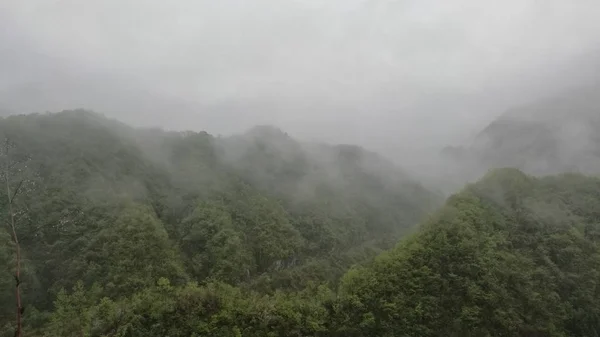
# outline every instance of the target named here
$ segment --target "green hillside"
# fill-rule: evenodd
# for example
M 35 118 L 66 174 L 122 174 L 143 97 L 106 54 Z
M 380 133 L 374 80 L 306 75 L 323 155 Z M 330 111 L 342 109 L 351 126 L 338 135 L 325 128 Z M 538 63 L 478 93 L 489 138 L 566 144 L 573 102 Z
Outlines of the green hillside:
M 419 232 L 400 243 L 396 248 L 379 256 L 370 266 L 353 269 L 346 274 L 341 284 L 340 326 L 350 336 L 597 336 L 600 332 L 600 235 L 600 179 L 575 175 L 535 178 L 513 169 L 494 170 L 480 181 L 451 197 L 443 208 L 422 225 Z
M 600 179 L 577 174 L 534 177 L 512 168 L 490 170 L 482 179 L 450 197 L 442 208 L 429 212 L 440 200 L 386 160 L 359 147 L 300 143 L 273 127 L 258 127 L 238 136 L 222 138 L 203 133 L 135 129 L 89 112 L 72 111 L 55 114 L 16 116 L 1 120 L 0 131 L 14 142 L 14 147 L 2 153 L 4 172 L 11 172 L 8 186 L 22 186 L 14 204 L 22 255 L 21 287 L 25 336 L 245 336 L 358 336 L 600 336 Z M 14 287 L 15 247 L 9 231 L 0 231 L 0 336 L 13 336 L 15 321 Z M 6 195 L 1 196 L 3 222 L 8 219 Z
M 304 290 L 312 284 L 334 284 L 350 265 L 364 262 L 390 246 L 441 201 L 439 197 L 426 190 L 400 170 L 377 155 L 357 147 L 303 144 L 270 127 L 259 127 L 236 137 L 220 138 L 205 133 L 136 129 L 87 111 L 65 111 L 60 113 L 13 116 L 0 120 L 0 134 L 15 146 L 2 156 L 2 167 L 10 166 L 9 185 L 13 190 L 24 180 L 15 204 L 18 234 L 23 258 L 21 287 L 26 308 L 25 322 L 27 331 L 52 331 L 51 336 L 81 335 L 64 324 L 78 324 L 60 306 L 61 301 L 75 301 L 62 290 L 78 289 L 86 293 L 75 314 L 81 314 L 97 300 L 126 301 L 127 305 L 166 280 L 179 291 L 190 291 L 190 282 L 209 283 L 220 289 L 230 289 L 225 284 L 255 291 L 262 296 L 273 295 L 275 291 Z M 0 273 L 0 330 L 12 336 L 14 320 L 14 245 L 8 232 L 0 231 L 0 262 L 6 272 Z M 7 221 L 7 196 L 0 196 L 0 214 Z

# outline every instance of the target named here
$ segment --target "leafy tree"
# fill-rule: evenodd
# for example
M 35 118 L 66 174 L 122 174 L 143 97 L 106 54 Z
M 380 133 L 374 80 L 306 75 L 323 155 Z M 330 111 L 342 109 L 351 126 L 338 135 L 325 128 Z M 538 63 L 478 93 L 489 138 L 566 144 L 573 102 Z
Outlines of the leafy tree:
M 490 336 L 581 336 L 596 335 L 598 330 L 597 294 L 591 288 L 597 278 L 600 247 L 594 239 L 585 236 L 587 216 L 581 217 L 572 214 L 584 200 L 581 185 L 570 184 L 561 186 L 562 196 L 558 198 L 547 191 L 564 178 L 535 179 L 515 170 L 494 170 L 481 181 L 449 199 L 444 208 L 422 226 L 420 231 L 401 243 L 393 250 L 378 257 L 369 267 L 350 270 L 341 282 L 339 320 L 340 331 L 347 335 L 364 336 L 431 335 L 460 336 L 467 335 Z M 586 188 L 598 202 L 598 179 L 578 177 L 596 188 Z
M 124 208 L 113 221 L 99 231 L 86 246 L 80 256 L 71 261 L 69 269 L 84 280 L 89 285 L 97 282 L 103 286 L 107 295 L 114 296 L 125 295 L 153 284 L 161 277 L 166 277 L 182 283 L 187 277 L 174 245 L 169 239 L 166 231 L 159 220 L 153 216 L 146 206 L 131 205 Z

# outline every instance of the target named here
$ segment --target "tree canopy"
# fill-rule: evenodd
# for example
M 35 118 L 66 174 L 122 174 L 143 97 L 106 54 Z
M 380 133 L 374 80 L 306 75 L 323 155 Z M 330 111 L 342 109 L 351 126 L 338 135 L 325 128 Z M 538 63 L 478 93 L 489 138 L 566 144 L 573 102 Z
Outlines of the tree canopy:
M 223 138 L 204 133 L 135 129 L 87 111 L 66 111 L 61 113 L 15 116 L 0 120 L 0 133 L 17 144 L 17 154 L 27 158 L 27 168 L 19 172 L 29 185 L 14 205 L 23 257 L 22 286 L 25 336 L 473 336 L 600 336 L 600 179 L 576 174 L 534 177 L 512 168 L 490 170 L 482 179 L 448 198 L 442 206 L 438 196 L 422 187 L 407 174 L 378 155 L 358 147 L 300 143 L 273 127 L 258 127 L 245 134 Z M 3 228 L 0 237 L 0 336 L 14 335 L 14 242 Z M 0 196 L 2 221 L 7 215 L 4 197 Z
M 0 135 L 16 144 L 16 154 L 28 158 L 27 169 L 18 173 L 35 187 L 18 199 L 18 230 L 23 253 L 23 294 L 27 309 L 26 321 L 28 330 L 52 326 L 59 335 L 72 328 L 58 328 L 71 314 L 84 315 L 68 324 L 79 324 L 93 335 L 96 305 L 132 305 L 146 301 L 140 297 L 158 296 L 154 289 L 167 282 L 170 288 L 169 301 L 186 292 L 208 293 L 205 286 L 224 291 L 256 291 L 255 296 L 269 296 L 284 303 L 289 291 L 304 291 L 312 285 L 334 285 L 350 265 L 366 261 L 389 247 L 442 200 L 385 159 L 362 148 L 301 143 L 273 127 L 259 127 L 232 138 L 214 137 L 204 132 L 168 132 L 156 129 L 136 129 L 89 111 L 79 111 L 11 116 L 0 120 Z M 12 297 L 13 246 L 3 227 L 0 233 L 0 262 L 7 272 L 2 274 L 0 295 L 3 299 Z M 1 324 L 10 330 L 14 309 L 10 300 L 0 304 Z M 0 215 L 6 216 L 5 202 L 0 195 Z

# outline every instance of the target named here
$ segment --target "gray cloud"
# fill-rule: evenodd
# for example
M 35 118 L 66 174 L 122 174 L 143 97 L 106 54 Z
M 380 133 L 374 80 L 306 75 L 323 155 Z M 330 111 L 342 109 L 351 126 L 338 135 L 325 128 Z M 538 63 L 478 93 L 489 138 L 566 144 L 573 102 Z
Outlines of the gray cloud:
M 214 133 L 234 133 L 256 124 L 273 123 L 301 137 L 362 144 L 389 151 L 417 149 L 455 141 L 513 105 L 586 80 L 595 64 L 596 47 L 600 46 L 600 3 L 595 0 L 516 0 L 496 1 L 466 0 L 444 1 L 422 0 L 251 0 L 180 0 L 168 1 L 146 0 L 0 0 L 0 107 L 23 112 L 82 107 L 91 108 L 135 124 L 207 130 Z

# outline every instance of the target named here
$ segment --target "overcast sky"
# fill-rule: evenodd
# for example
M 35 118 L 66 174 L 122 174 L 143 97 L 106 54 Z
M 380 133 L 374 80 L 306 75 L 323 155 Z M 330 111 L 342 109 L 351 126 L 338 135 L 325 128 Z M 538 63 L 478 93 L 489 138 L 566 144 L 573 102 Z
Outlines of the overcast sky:
M 364 144 L 373 148 L 400 148 L 436 145 L 457 141 L 511 106 L 590 79 L 595 70 L 600 40 L 600 0 L 587 0 L 217 0 L 0 0 L 0 107 L 21 113 L 84 107 L 139 125 L 156 125 L 174 129 L 206 130 L 214 134 L 237 132 L 256 124 L 274 124 L 299 137 Z

